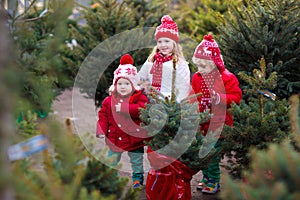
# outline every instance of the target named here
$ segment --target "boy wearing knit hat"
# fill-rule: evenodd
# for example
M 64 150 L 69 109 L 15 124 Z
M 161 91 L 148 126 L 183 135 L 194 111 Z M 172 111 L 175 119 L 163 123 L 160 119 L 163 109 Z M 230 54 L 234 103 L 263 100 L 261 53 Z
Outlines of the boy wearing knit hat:
M 202 130 L 204 135 L 213 133 L 211 132 L 223 127 L 224 124 L 229 125 L 233 125 L 233 118 L 228 109 L 232 103 L 238 104 L 243 96 L 236 76 L 225 68 L 221 54 L 217 42 L 213 39 L 212 35 L 205 35 L 202 41 L 196 48 L 192 60 L 199 70 L 192 76 L 192 85 L 193 93 L 203 93 L 197 99 L 199 103 L 199 111 L 203 112 L 209 109 L 213 116 L 210 121 L 200 126 L 200 130 Z M 197 189 L 201 189 L 203 193 L 208 193 L 213 194 L 220 190 L 220 165 L 219 167 L 220 157 L 216 157 L 209 165 L 207 169 L 203 170 L 203 178 L 197 186 Z M 221 149 L 220 143 L 216 143 L 215 148 L 217 150 Z
M 171 97 L 172 85 L 173 60 L 176 59 L 176 68 L 175 91 L 178 101 L 179 101 L 188 96 L 190 88 L 190 73 L 187 61 L 185 59 L 182 52 L 182 49 L 179 43 L 179 36 L 177 24 L 173 20 L 169 15 L 166 15 L 161 18 L 161 23 L 156 29 L 154 35 L 157 43 L 152 52 L 146 61 L 141 68 L 138 74 L 139 83 L 142 88 L 147 94 L 149 91 L 149 87 L 144 87 L 147 83 L 167 97 Z
M 112 86 L 110 88 L 110 95 L 103 100 L 101 108 L 98 113 L 98 119 L 97 124 L 96 137 L 103 138 L 105 137 L 106 143 L 109 147 L 108 156 L 110 157 L 114 155 L 116 159 L 113 164 L 117 165 L 121 158 L 123 152 L 127 151 L 129 156 L 133 173 L 132 174 L 133 188 L 141 188 L 144 180 L 143 162 L 144 146 L 144 141 L 147 136 L 146 132 L 140 127 L 141 120 L 139 118 L 139 108 L 145 108 L 145 104 L 148 102 L 148 98 L 143 94 L 137 85 L 137 71 L 135 66 L 133 66 L 133 58 L 128 54 L 126 54 L 120 58 L 120 64 L 114 72 L 114 77 Z

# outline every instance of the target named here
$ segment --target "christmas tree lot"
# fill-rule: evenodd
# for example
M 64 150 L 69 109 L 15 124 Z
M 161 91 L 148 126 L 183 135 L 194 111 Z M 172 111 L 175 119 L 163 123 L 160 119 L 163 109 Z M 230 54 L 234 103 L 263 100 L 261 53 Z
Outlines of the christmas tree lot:
M 92 133 L 72 134 L 72 124 L 76 121 L 54 119 L 53 103 L 57 102 L 56 97 L 67 88 L 79 86 L 83 96 L 94 100 L 97 108 L 106 95 L 121 54 L 130 53 L 134 59 L 137 69 L 146 60 L 154 44 L 153 31 L 164 14 L 169 14 L 177 23 L 180 31 L 185 57 L 189 60 L 195 47 L 194 42 L 190 45 L 190 37 L 197 40 L 210 31 L 215 35 L 223 55 L 226 67 L 238 76 L 243 91 L 243 101 L 238 105 L 232 104 L 230 111 L 234 117 L 234 126 L 211 132 L 204 137 L 198 126 L 208 121 L 212 116 L 209 112 L 199 113 L 196 98 L 199 94 L 195 94 L 179 102 L 176 101 L 176 92 L 174 88 L 171 96 L 167 97 L 155 90 L 149 96 L 149 103 L 145 109 L 141 109 L 142 127 L 147 130 L 151 138 L 147 143 L 148 149 L 147 155 L 151 165 L 147 178 L 146 193 L 166 191 L 160 199 L 177 199 L 172 194 L 182 194 L 185 199 L 203 199 L 200 193 L 191 192 L 194 186 L 190 182 L 199 183 L 193 175 L 205 168 L 216 157 L 225 156 L 227 162 L 223 167 L 230 172 L 222 174 L 221 191 L 218 196 L 204 197 L 206 199 L 300 199 L 299 191 L 300 141 L 299 94 L 287 99 L 293 94 L 299 93 L 299 41 L 300 13 L 298 0 L 240 0 L 236 1 L 226 0 L 166 1 L 130 0 L 92 0 L 84 6 L 74 0 L 0 0 L 0 147 L 0 200 L 21 199 L 81 199 L 128 200 L 141 199 L 140 191 L 132 190 L 130 179 L 119 173 L 122 167 L 113 169 L 106 165 L 110 162 L 105 151 L 97 150 L 97 140 Z M 24 142 L 39 145 L 41 149 L 36 153 L 28 146 L 20 148 Z M 79 18 L 73 18 L 75 9 L 79 10 Z M 88 121 L 95 116 L 83 113 Z M 216 151 L 214 146 L 221 143 L 222 149 Z M 20 158 L 15 152 L 29 153 Z M 196 70 L 190 62 L 191 74 Z M 32 143 L 34 138 L 41 138 L 39 142 Z M 99 68 L 103 73 L 99 78 Z M 18 151 L 14 152 L 12 147 L 16 147 Z M 218 140 L 221 133 L 223 140 Z

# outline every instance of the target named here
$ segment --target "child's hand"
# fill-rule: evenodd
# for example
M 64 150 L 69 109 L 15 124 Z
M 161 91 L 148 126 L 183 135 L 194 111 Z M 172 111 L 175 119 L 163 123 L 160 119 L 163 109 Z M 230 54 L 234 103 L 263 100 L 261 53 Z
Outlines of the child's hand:
M 116 112 L 120 112 L 121 110 L 121 103 L 117 103 L 119 104 L 115 105 L 116 109 Z
M 150 93 L 150 87 L 151 85 L 149 81 L 147 80 L 142 80 L 138 82 L 138 84 L 143 92 L 147 95 Z
M 212 92 L 212 99 L 213 103 L 218 104 L 220 103 L 220 97 L 219 93 L 216 93 L 213 89 Z

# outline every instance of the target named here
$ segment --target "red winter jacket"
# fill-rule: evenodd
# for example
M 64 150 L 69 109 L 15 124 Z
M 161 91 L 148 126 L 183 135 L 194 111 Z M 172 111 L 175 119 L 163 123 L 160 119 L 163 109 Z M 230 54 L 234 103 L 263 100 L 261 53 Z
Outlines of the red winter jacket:
M 229 113 L 228 109 L 232 103 L 239 103 L 242 97 L 242 92 L 239 86 L 239 82 L 235 75 L 226 69 L 219 69 L 219 73 L 216 75 L 213 86 L 214 91 L 220 95 L 220 103 L 215 105 L 215 104 L 212 105 L 211 110 L 213 117 L 210 121 L 217 126 L 214 128 L 218 128 L 217 124 L 222 125 L 223 123 L 227 125 L 233 125 L 233 116 Z M 204 80 L 200 73 L 198 72 L 193 75 L 192 80 L 192 87 L 195 94 L 202 92 L 199 83 Z M 205 125 L 209 125 L 209 121 L 208 123 L 204 124 L 204 130 L 208 128 Z M 199 103 L 201 101 L 201 96 L 197 98 Z
M 119 152 L 126 151 L 130 151 L 141 147 L 145 145 L 144 141 L 147 136 L 146 132 L 140 126 L 141 121 L 139 118 L 139 108 L 145 108 L 145 104 L 148 102 L 148 98 L 140 91 L 136 91 L 130 96 L 121 98 L 115 95 L 109 96 L 104 99 L 102 103 L 102 106 L 98 113 L 98 118 L 96 134 L 104 134 L 106 137 L 106 142 L 112 151 Z M 116 113 L 115 105 L 121 102 L 121 111 Z

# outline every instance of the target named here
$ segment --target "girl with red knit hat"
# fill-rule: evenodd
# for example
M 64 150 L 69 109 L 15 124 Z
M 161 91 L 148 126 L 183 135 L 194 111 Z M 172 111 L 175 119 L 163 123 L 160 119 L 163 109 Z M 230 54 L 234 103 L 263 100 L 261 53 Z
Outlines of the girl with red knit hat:
M 190 87 L 190 72 L 188 64 L 183 55 L 182 49 L 179 43 L 179 38 L 178 29 L 176 24 L 169 15 L 164 15 L 161 20 L 161 24 L 156 29 L 154 34 L 156 41 L 156 45 L 146 61 L 141 68 L 138 75 L 141 86 L 148 95 L 150 89 L 144 86 L 147 84 L 158 91 L 163 95 L 168 98 L 172 97 L 172 85 L 174 85 L 174 90 L 176 97 L 176 101 L 179 102 L 189 95 Z M 177 159 L 166 156 L 161 152 L 154 151 L 148 146 L 147 155 L 151 168 L 148 173 L 146 187 L 146 195 L 148 200 L 164 199 L 169 200 L 179 199 L 184 200 L 190 199 L 191 194 L 190 189 L 190 180 L 191 176 L 186 166 L 179 162 L 181 161 L 170 162 L 170 159 Z M 175 71 L 175 82 L 173 82 L 173 73 Z M 175 61 L 175 70 L 174 68 L 174 60 Z
M 218 129 L 222 128 L 224 124 L 229 125 L 233 125 L 233 118 L 228 109 L 232 103 L 239 103 L 242 97 L 242 94 L 237 77 L 225 68 L 218 45 L 211 35 L 205 35 L 200 44 L 196 48 L 192 60 L 199 70 L 192 76 L 192 92 L 196 94 L 201 93 L 203 94 L 197 98 L 199 105 L 199 111 L 203 112 L 209 109 L 213 116 L 210 121 L 200 126 L 200 130 L 203 130 L 204 135 L 211 134 Z M 197 186 L 197 189 L 201 189 L 203 193 L 208 193 L 213 194 L 220 190 L 220 165 L 219 167 L 220 157 L 216 157 L 209 165 L 207 169 L 203 170 L 203 178 Z M 215 148 L 217 150 L 221 149 L 220 143 L 216 143 Z
M 190 88 L 190 72 L 187 61 L 185 59 L 182 52 L 182 49 L 179 43 L 179 35 L 177 25 L 172 19 L 169 15 L 164 15 L 161 20 L 161 25 L 158 26 L 154 34 L 156 41 L 156 45 L 148 58 L 141 68 L 138 74 L 139 80 L 142 88 L 149 92 L 149 87 L 144 87 L 147 83 L 159 91 L 165 96 L 169 97 L 171 96 L 172 86 L 173 58 L 177 59 L 176 60 L 176 72 L 175 87 L 175 91 L 177 98 L 177 102 L 188 96 Z
M 139 108 L 145 108 L 145 104 L 148 102 L 148 98 L 143 94 L 137 85 L 137 72 L 136 67 L 133 66 L 133 58 L 128 54 L 126 54 L 120 58 L 120 64 L 114 72 L 114 77 L 112 86 L 110 88 L 110 95 L 103 100 L 101 108 L 98 113 L 98 117 L 96 135 L 98 137 L 106 139 L 106 143 L 109 147 L 108 156 L 110 157 L 114 155 L 116 159 L 113 164 L 118 164 L 121 158 L 122 152 L 128 152 L 133 173 L 132 174 L 133 188 L 141 188 L 144 180 L 143 160 L 144 148 L 144 141 L 147 136 L 146 132 L 140 127 Z

